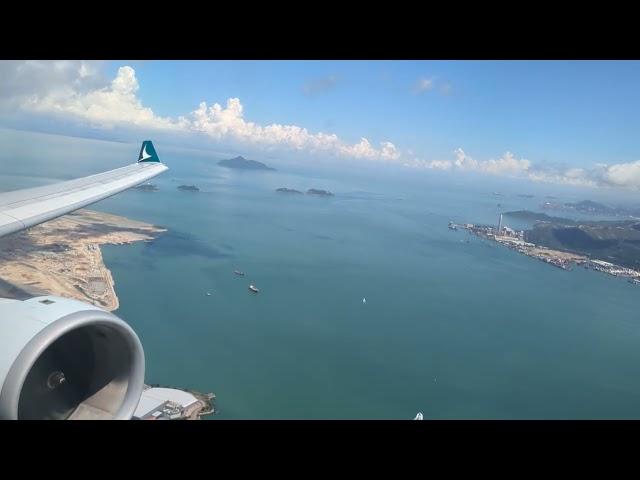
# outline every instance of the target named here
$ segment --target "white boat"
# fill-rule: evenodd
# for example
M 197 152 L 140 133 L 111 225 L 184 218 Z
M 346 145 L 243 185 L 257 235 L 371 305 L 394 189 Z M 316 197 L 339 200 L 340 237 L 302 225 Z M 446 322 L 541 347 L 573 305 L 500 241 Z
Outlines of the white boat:
M 366 298 L 363 298 L 362 301 L 363 304 L 366 304 Z
M 257 293 L 260 291 L 253 285 L 249 285 L 249 290 L 255 293 Z
M 211 296 L 211 293 L 209 292 L 206 293 L 207 296 Z
M 416 420 L 423 420 L 423 416 L 422 412 L 418 412 L 415 418 L 413 419 Z

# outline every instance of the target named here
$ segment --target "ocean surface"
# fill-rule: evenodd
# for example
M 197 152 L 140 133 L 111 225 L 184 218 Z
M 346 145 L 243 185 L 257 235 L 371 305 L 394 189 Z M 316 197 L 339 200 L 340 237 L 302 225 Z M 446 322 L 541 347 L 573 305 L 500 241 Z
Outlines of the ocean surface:
M 592 190 L 558 192 L 557 188 L 495 179 L 464 178 L 380 167 L 333 172 L 312 167 L 284 168 L 271 172 L 229 170 L 215 165 L 222 157 L 204 152 L 165 147 L 156 140 L 157 152 L 171 170 L 154 180 L 159 192 L 128 191 L 97 204 L 92 208 L 163 226 L 170 230 L 151 243 L 104 247 L 104 259 L 113 273 L 121 306 L 117 312 L 139 335 L 146 351 L 146 381 L 216 393 L 219 419 L 411 419 L 421 410 L 426 419 L 505 419 L 640 418 L 640 288 L 621 279 L 578 268 L 567 272 L 447 227 L 447 222 L 497 223 L 499 212 L 523 208 L 538 209 L 547 194 L 566 200 L 598 199 Z M 0 190 L 34 186 L 125 165 L 136 160 L 139 145 L 0 130 Z M 330 198 L 275 193 L 278 187 L 328 189 L 336 194 Z M 180 184 L 197 184 L 200 193 L 178 191 Z M 256 296 L 247 290 L 251 282 L 261 290 Z M 233 274 L 235 268 L 247 273 L 243 278 Z

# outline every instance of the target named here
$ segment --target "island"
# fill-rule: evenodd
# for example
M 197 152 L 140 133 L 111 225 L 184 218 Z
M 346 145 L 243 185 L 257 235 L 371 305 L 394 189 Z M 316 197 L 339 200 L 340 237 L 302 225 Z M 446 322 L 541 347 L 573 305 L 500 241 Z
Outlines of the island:
M 143 191 L 154 192 L 159 190 L 159 188 L 155 185 L 150 183 L 146 183 L 137 186 L 132 189 Z
M 275 168 L 270 167 L 263 163 L 256 161 L 252 160 L 248 160 L 241 156 L 239 156 L 231 159 L 222 160 L 217 163 L 220 165 L 229 168 L 248 170 L 270 170 L 274 172 Z
M 307 189 L 307 194 L 313 195 L 324 196 L 334 196 L 334 194 L 326 190 L 316 189 Z
M 193 185 L 181 185 L 177 187 L 177 189 L 182 191 L 199 192 L 200 190 L 197 186 Z
M 132 220 L 119 216 L 83 209 L 20 232 L 0 238 L 0 279 L 15 284 L 53 295 L 71 298 L 90 303 L 108 311 L 117 310 L 120 304 L 114 289 L 114 281 L 111 273 L 104 263 L 100 245 L 119 245 L 142 241 L 150 241 L 166 230 L 160 227 Z
M 535 212 L 527 210 L 518 210 L 504 213 L 504 216 L 506 216 L 522 220 L 529 221 L 551 222 L 571 224 L 575 223 L 575 221 L 567 218 L 558 217 L 554 217 L 549 215 L 545 213 Z
M 542 205 L 542 209 L 575 212 L 591 215 L 610 216 L 622 216 L 633 217 L 640 216 L 640 208 L 634 207 L 625 207 L 621 206 L 613 207 L 605 205 L 601 203 L 589 200 L 585 200 L 578 202 L 568 202 L 564 203 L 552 202 L 546 202 Z
M 283 187 L 281 188 L 276 189 L 277 192 L 295 194 L 302 194 L 303 192 L 293 189 Z

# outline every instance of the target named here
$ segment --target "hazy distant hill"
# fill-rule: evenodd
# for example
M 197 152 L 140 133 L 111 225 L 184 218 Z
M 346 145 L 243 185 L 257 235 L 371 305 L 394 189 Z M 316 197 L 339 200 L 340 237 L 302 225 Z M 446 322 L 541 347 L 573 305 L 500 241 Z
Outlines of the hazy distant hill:
M 312 188 L 307 190 L 307 194 L 323 196 L 334 196 L 334 194 L 326 190 Z
M 243 156 L 239 156 L 231 159 L 222 160 L 217 163 L 228 168 L 242 169 L 249 170 L 275 170 L 275 168 L 270 167 L 260 162 L 252 160 L 248 160 L 242 157 Z
M 545 209 L 564 211 L 573 211 L 585 214 L 600 215 L 623 216 L 636 216 L 640 215 L 640 209 L 636 207 L 612 207 L 590 200 L 579 201 L 581 202 L 570 203 L 572 202 L 565 203 L 545 202 L 541 207 Z
M 145 183 L 134 187 L 134 189 L 144 191 L 154 192 L 159 190 L 159 189 L 156 185 L 149 183 Z
M 551 222 L 558 223 L 571 224 L 576 223 L 572 220 L 567 218 L 557 217 L 550 216 L 544 213 L 540 213 L 527 210 L 521 210 L 517 211 L 505 212 L 504 215 L 505 216 L 516 218 L 529 221 L 534 221 Z
M 277 192 L 285 193 L 302 194 L 302 192 L 297 190 L 284 187 L 276 189 Z
M 529 211 L 505 212 L 505 216 L 538 221 L 532 229 L 525 231 L 525 240 L 540 245 L 555 249 L 570 251 L 636 269 L 640 268 L 640 222 L 633 220 L 611 221 L 598 221 L 572 220 Z

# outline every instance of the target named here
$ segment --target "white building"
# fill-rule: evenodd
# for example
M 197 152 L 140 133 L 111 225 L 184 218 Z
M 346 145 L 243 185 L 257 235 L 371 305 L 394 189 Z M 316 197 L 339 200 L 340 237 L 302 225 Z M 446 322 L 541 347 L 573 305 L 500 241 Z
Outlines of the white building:
M 193 395 L 185 391 L 169 388 L 153 387 L 143 391 L 140 401 L 133 416 L 134 419 L 163 419 L 163 410 L 174 405 L 178 406 L 181 411 L 183 411 L 197 402 L 197 398 Z M 168 417 L 173 418 L 179 417 L 179 415 L 173 414 Z

